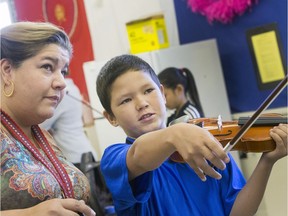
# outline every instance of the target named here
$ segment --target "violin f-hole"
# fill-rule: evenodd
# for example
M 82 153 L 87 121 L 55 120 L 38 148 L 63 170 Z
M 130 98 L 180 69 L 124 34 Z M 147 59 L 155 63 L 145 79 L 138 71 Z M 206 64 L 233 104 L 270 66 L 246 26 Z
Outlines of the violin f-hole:
M 228 130 L 227 133 L 219 134 L 214 134 L 215 137 L 228 136 L 232 134 L 232 130 Z

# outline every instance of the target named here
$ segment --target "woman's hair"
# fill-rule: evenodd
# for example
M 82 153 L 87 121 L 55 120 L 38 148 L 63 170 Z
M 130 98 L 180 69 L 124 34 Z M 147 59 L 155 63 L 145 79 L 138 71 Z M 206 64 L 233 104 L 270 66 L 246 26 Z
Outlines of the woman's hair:
M 47 45 L 51 44 L 55 44 L 60 46 L 64 49 L 68 51 L 70 58 L 72 57 L 72 45 L 67 34 L 63 30 L 56 26 L 50 23 L 40 22 L 17 22 L 12 24 L 1 29 L 0 33 L 1 43 L 1 59 L 7 58 L 15 68 L 19 67 L 23 61 L 36 55 Z
M 115 80 L 120 76 L 125 73 L 129 71 L 142 71 L 149 74 L 158 87 L 160 88 L 160 83 L 157 76 L 154 71 L 149 64 L 142 59 L 136 56 L 127 54 L 123 55 L 117 56 L 108 61 L 101 69 L 96 82 L 97 93 L 101 103 L 108 114 L 113 115 L 111 108 L 111 87 Z M 129 85 L 129 83 L 126 84 Z
M 191 102 L 192 102 L 199 112 L 201 116 L 205 116 L 204 115 L 201 103 L 199 97 L 197 87 L 193 76 L 190 70 L 186 68 L 181 68 L 181 69 L 173 67 L 168 67 L 160 72 L 158 75 L 160 82 L 164 87 L 169 88 L 173 90 L 176 89 L 177 85 L 182 85 L 184 89 L 186 96 L 188 93 L 188 97 Z

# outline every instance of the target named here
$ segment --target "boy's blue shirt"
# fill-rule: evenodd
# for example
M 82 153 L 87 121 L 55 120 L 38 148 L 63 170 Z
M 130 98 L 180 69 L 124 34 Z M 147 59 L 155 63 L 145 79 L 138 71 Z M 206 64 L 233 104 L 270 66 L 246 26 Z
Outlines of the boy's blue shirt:
M 164 216 L 176 215 L 187 216 L 201 216 L 220 216 L 229 215 L 234 202 L 240 190 L 242 189 L 246 182 L 241 172 L 230 154 L 231 161 L 226 166 L 226 170 L 217 170 L 222 174 L 222 179 L 218 180 L 208 177 L 206 182 L 202 182 L 189 165 L 185 163 L 176 163 L 169 160 L 165 161 L 160 167 L 152 171 L 146 173 L 129 182 L 128 177 L 128 171 L 126 163 L 126 156 L 127 152 L 134 140 L 130 138 L 126 138 L 126 143 L 115 144 L 108 147 L 105 151 L 101 161 L 101 169 L 108 187 L 113 197 L 114 203 L 118 216 L 139 216 L 143 215 Z

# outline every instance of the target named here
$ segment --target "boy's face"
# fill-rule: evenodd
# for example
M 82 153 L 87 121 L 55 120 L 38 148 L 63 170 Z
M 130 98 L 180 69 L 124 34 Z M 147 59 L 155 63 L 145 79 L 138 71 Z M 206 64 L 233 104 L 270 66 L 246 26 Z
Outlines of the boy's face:
M 114 116 L 111 116 L 106 113 L 104 113 L 106 117 L 113 126 L 121 126 L 127 135 L 130 137 L 136 138 L 145 133 L 165 127 L 166 112 L 165 99 L 162 85 L 160 90 L 148 73 L 140 71 L 128 71 L 117 78 L 112 85 L 111 92 L 111 108 Z

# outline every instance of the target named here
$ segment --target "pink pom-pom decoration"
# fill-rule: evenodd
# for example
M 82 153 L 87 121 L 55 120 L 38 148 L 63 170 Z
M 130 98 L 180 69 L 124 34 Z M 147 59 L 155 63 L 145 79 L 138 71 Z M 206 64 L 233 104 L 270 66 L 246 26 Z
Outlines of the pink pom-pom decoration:
M 187 0 L 187 3 L 193 12 L 198 13 L 207 17 L 208 22 L 211 23 L 214 21 L 218 21 L 225 24 L 227 23 L 231 23 L 234 17 L 242 15 L 248 8 L 251 8 L 253 0 Z M 254 2 L 258 3 L 258 0 L 254 0 Z

